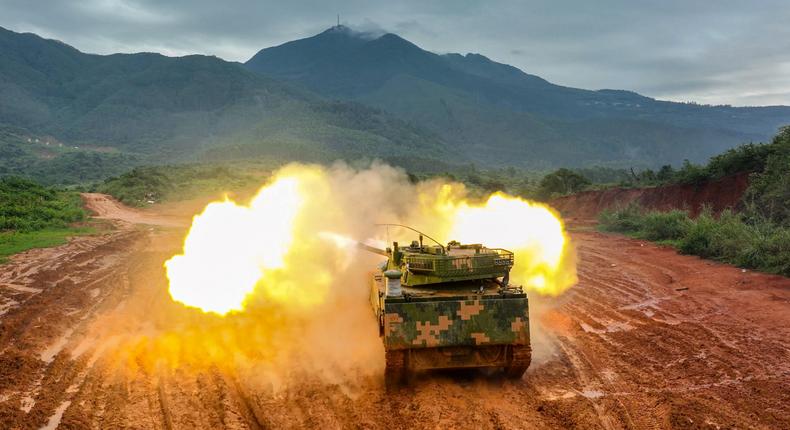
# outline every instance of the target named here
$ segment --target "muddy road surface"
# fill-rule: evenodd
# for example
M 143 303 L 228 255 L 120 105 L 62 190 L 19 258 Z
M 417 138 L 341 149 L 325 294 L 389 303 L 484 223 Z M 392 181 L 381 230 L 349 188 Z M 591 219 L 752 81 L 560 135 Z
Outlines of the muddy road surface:
M 435 428 L 636 428 L 790 428 L 790 280 L 742 270 L 688 256 L 635 240 L 583 230 L 572 232 L 579 253 L 579 284 L 559 299 L 532 298 L 535 361 L 519 382 L 480 372 L 419 374 L 408 388 L 387 395 L 380 382 L 381 375 L 363 375 L 351 382 L 303 375 L 271 382 L 250 373 L 249 363 L 234 358 L 203 367 L 181 359 L 177 338 L 189 325 L 160 311 L 183 315 L 167 294 L 163 262 L 179 249 L 188 216 L 180 218 L 158 212 L 130 210 L 103 196 L 91 195 L 85 198 L 97 215 L 116 220 L 116 230 L 102 235 L 76 238 L 62 247 L 29 251 L 0 266 L 0 428 L 97 429 L 120 428 L 159 429 L 359 428 L 386 429 Z M 162 325 L 174 325 L 170 338 L 153 347 Z M 234 352 L 208 350 L 204 353 L 235 357 Z

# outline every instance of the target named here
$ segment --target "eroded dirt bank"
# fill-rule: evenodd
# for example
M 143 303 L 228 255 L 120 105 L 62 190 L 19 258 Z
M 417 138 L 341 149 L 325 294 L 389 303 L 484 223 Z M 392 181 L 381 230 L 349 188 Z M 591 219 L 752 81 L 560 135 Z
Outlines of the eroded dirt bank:
M 630 239 L 585 231 L 572 232 L 578 247 L 580 284 L 558 299 L 533 299 L 533 331 L 537 360 L 522 380 L 514 382 L 478 372 L 434 373 L 417 378 L 411 387 L 388 396 L 376 377 L 334 382 L 304 374 L 287 380 L 268 381 L 231 361 L 218 366 L 150 366 L 143 353 L 120 356 L 117 351 L 125 331 L 135 324 L 152 333 L 165 324 L 181 324 L 176 317 L 157 317 L 158 310 L 169 309 L 179 316 L 178 305 L 169 301 L 162 262 L 179 249 L 183 228 L 150 225 L 158 216 L 145 211 L 146 227 L 123 222 L 118 231 L 103 236 L 78 238 L 63 247 L 25 252 L 0 268 L 0 428 L 138 428 L 147 429 L 244 428 L 522 428 L 790 428 L 790 279 L 747 272 Z M 121 330 L 108 336 L 97 336 L 105 321 L 119 322 Z M 120 205 L 122 220 L 130 217 Z
M 633 202 L 647 208 L 659 210 L 682 209 L 688 209 L 694 217 L 702 210 L 703 205 L 708 205 L 716 214 L 727 208 L 736 208 L 748 186 L 749 173 L 741 173 L 698 185 L 682 185 L 678 184 L 651 188 L 614 188 L 598 191 L 588 191 L 558 198 L 552 201 L 551 205 L 562 212 L 568 219 L 589 220 L 596 219 L 599 213 L 606 209 L 616 207 L 623 207 Z

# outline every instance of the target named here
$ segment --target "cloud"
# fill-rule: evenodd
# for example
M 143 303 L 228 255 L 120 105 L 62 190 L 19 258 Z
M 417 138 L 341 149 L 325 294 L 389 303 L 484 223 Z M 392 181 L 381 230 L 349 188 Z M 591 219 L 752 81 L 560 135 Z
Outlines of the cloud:
M 84 51 L 98 53 L 156 51 L 170 55 L 207 54 L 243 62 L 260 49 L 318 33 L 335 24 L 338 12 L 343 22 L 360 30 L 393 31 L 426 49 L 437 52 L 475 52 L 515 66 L 559 84 L 584 88 L 623 88 L 660 98 L 734 104 L 790 104 L 790 74 L 787 67 L 790 55 L 790 6 L 784 0 L 734 1 L 667 0 L 650 4 L 625 0 L 570 0 L 565 2 L 502 0 L 495 3 L 451 0 L 382 2 L 356 0 L 275 2 L 255 0 L 240 0 L 230 3 L 211 0 L 86 0 L 79 2 L 60 0 L 30 2 L 26 0 L 0 0 L 0 25 L 16 31 L 32 31 L 64 41 Z

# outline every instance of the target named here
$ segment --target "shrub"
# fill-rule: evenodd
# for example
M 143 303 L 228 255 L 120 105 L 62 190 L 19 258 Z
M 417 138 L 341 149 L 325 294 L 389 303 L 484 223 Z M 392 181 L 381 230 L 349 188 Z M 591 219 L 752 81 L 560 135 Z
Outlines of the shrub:
M 612 232 L 629 233 L 633 233 L 637 232 L 641 229 L 642 221 L 642 210 L 640 206 L 632 203 L 625 207 L 612 210 L 603 210 L 599 216 L 599 225 L 601 229 Z
M 711 178 L 717 178 L 742 172 L 757 172 L 762 171 L 765 167 L 766 162 L 773 149 L 772 145 L 748 143 L 728 150 L 721 154 L 711 157 L 706 169 Z
M 689 160 L 684 160 L 682 167 L 675 173 L 674 182 L 685 184 L 700 184 L 710 179 L 708 172 L 705 167 L 691 163 Z
M 650 211 L 641 218 L 640 232 L 640 236 L 648 240 L 656 241 L 673 240 L 678 240 L 685 236 L 692 223 L 686 211 L 678 210 L 674 210 L 667 212 Z
M 746 204 L 748 216 L 758 218 L 766 218 L 774 223 L 790 227 L 790 127 L 786 127 L 775 138 L 770 146 L 772 150 L 765 164 L 764 170 L 751 176 L 750 185 L 746 192 L 743 200 Z
M 45 187 L 29 180 L 13 177 L 0 178 L 0 231 L 14 230 L 19 231 L 34 231 L 49 228 L 63 228 L 74 222 L 83 220 L 85 215 L 79 195 L 74 192 Z
M 654 241 L 668 241 L 682 253 L 723 261 L 742 267 L 790 276 L 790 229 L 776 224 L 765 218 L 759 219 L 746 217 L 742 214 L 726 210 L 717 217 L 706 207 L 696 219 L 690 219 L 686 211 L 674 210 L 666 212 L 646 211 L 634 203 L 624 208 L 603 212 L 599 218 L 599 228 L 605 231 L 625 233 L 631 236 Z
M 718 219 L 714 218 L 707 209 L 694 222 L 688 234 L 683 240 L 680 245 L 681 252 L 734 263 L 740 261 L 742 254 L 751 248 L 757 234 L 754 227 L 744 223 L 741 215 L 728 210 L 721 213 Z
M 769 234 L 760 237 L 756 242 L 752 251 L 742 256 L 742 260 L 738 263 L 744 267 L 758 268 L 766 272 L 780 274 L 786 276 L 790 276 L 790 229 L 784 228 L 772 230 Z
M 590 185 L 590 181 L 583 176 L 567 168 L 561 168 L 543 177 L 539 184 L 539 188 L 538 193 L 540 197 L 546 199 L 556 195 L 562 195 L 582 191 Z

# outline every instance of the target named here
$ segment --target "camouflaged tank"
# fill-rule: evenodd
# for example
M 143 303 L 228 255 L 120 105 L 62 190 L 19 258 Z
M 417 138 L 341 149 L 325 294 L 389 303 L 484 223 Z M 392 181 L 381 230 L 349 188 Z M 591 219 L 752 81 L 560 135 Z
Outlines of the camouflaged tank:
M 389 258 L 372 277 L 371 302 L 378 320 L 380 332 L 386 351 L 386 382 L 388 387 L 402 383 L 414 371 L 426 369 L 465 368 L 503 368 L 507 377 L 520 378 L 529 366 L 531 358 L 529 326 L 528 299 L 522 288 L 509 284 L 509 272 L 514 263 L 513 253 L 503 249 L 487 248 L 479 244 L 463 245 L 453 241 L 446 245 L 424 245 L 422 233 L 409 247 L 400 247 L 396 241 L 387 250 L 379 250 L 362 245 L 367 249 Z

